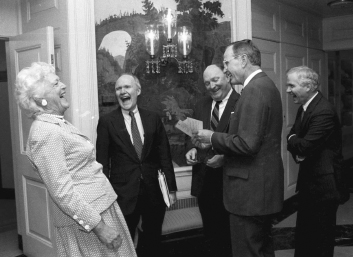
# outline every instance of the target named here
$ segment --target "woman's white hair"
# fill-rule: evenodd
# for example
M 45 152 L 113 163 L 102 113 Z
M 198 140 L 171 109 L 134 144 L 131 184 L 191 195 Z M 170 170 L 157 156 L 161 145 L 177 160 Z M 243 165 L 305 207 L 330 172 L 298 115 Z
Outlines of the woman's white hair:
M 47 79 L 47 74 L 55 73 L 55 69 L 52 65 L 42 62 L 33 62 L 30 67 L 23 68 L 18 74 L 16 78 L 15 91 L 15 97 L 20 107 L 28 112 L 28 117 L 34 118 L 34 115 L 44 111 L 42 107 L 37 105 L 37 103 L 43 96 L 45 92 L 45 86 L 49 83 Z

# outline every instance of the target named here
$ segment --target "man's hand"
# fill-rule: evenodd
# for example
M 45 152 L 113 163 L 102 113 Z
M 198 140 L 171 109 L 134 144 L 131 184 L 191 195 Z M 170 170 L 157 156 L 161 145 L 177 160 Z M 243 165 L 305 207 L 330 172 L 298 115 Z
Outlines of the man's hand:
M 170 194 L 169 192 L 170 203 L 172 206 L 175 202 L 176 204 L 177 199 L 176 192 L 171 192 Z
M 223 166 L 224 162 L 224 155 L 214 155 L 213 157 L 207 160 L 206 165 L 211 167 L 214 168 L 218 168 L 222 166 Z
M 92 231 L 96 234 L 100 241 L 110 249 L 116 250 L 120 247 L 122 243 L 122 239 L 120 235 L 116 230 L 109 226 L 108 226 L 101 220 L 99 223 Z
M 191 140 L 194 145 L 202 149 L 205 149 L 211 147 L 211 137 L 214 132 L 209 130 L 207 130 L 201 129 L 203 130 L 199 130 L 195 133 L 193 133 Z
M 186 154 L 185 157 L 186 157 L 186 161 L 188 165 L 194 165 L 198 163 L 197 158 L 197 149 L 195 148 L 190 149 Z

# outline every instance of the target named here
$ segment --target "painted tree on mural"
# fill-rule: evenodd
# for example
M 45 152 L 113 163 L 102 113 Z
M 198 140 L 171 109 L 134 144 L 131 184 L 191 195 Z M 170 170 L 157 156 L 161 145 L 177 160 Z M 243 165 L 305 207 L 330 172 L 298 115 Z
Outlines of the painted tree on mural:
M 175 0 L 177 4 L 177 10 L 181 13 L 178 17 L 178 24 L 182 26 L 191 26 L 193 35 L 193 51 L 199 51 L 203 54 L 198 53 L 194 56 L 202 58 L 197 60 L 202 64 L 201 67 L 202 70 L 213 62 L 213 60 L 215 53 L 215 48 L 210 41 L 209 33 L 217 28 L 219 24 L 217 18 L 217 17 L 223 17 L 224 15 L 221 9 L 221 4 L 218 0 L 213 2 L 209 1 L 203 3 L 198 0 Z
M 147 19 L 148 23 L 153 23 L 158 21 L 159 19 L 159 13 L 155 7 L 154 6 L 152 2 L 148 0 L 144 0 L 143 2 L 142 0 L 142 8 L 145 13 L 145 15 Z

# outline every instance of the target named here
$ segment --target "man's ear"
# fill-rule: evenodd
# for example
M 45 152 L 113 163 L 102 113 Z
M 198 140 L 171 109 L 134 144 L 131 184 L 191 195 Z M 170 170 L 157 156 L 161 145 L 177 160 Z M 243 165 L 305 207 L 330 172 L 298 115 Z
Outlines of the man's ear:
M 314 89 L 313 86 L 311 84 L 306 84 L 308 85 L 305 85 L 306 92 L 314 91 L 312 90 Z
M 247 66 L 248 62 L 250 63 L 250 61 L 248 59 L 247 55 L 243 55 L 240 57 L 241 61 L 241 65 L 243 68 Z
M 141 93 L 141 89 L 139 87 L 137 90 L 137 95 L 140 95 Z

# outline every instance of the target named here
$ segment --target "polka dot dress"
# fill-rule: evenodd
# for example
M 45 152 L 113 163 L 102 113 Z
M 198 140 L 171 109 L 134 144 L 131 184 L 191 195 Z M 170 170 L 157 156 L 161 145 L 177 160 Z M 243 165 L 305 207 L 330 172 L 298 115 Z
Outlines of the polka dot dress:
M 62 117 L 48 114 L 39 114 L 32 124 L 27 143 L 26 153 L 35 170 L 39 174 L 49 193 L 52 200 L 52 213 L 56 239 L 57 253 L 59 257 L 93 257 L 108 256 L 133 257 L 137 256 L 126 223 L 116 200 L 117 196 L 108 180 L 102 172 L 102 165 L 95 161 L 95 148 L 88 138 L 81 134 L 73 125 L 66 121 Z M 116 250 L 108 249 L 98 238 L 92 230 L 101 220 L 118 232 L 123 240 L 121 247 Z

